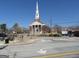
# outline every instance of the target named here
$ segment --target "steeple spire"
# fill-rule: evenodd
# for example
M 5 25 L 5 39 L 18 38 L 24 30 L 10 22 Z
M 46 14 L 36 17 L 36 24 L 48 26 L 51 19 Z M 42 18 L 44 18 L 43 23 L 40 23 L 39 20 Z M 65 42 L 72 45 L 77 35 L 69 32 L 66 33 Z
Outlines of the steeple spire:
M 39 13 L 38 1 L 36 3 L 36 9 L 35 20 L 38 21 L 40 20 Z

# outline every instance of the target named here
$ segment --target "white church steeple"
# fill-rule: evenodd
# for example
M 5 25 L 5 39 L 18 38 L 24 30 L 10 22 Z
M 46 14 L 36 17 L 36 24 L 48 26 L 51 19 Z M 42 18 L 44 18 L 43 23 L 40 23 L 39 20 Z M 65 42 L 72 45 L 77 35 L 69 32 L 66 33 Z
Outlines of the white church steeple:
M 40 21 L 39 11 L 38 2 L 37 0 L 36 5 L 36 10 L 35 19 L 36 21 Z
M 43 27 L 46 25 L 44 24 L 40 21 L 39 8 L 38 4 L 39 6 L 38 1 L 39 0 L 37 0 L 36 5 L 36 10 L 35 17 L 35 21 L 31 23 L 30 28 L 30 33 L 33 35 L 39 35 L 43 33 Z

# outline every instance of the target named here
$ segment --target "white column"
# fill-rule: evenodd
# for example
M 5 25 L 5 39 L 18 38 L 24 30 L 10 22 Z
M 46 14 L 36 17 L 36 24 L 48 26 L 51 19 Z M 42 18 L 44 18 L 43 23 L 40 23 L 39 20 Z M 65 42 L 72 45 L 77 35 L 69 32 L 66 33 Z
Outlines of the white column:
M 41 26 L 40 29 L 41 27 L 40 31 L 42 34 L 42 24 Z
M 38 32 L 40 32 L 39 29 L 39 24 L 38 27 Z
M 39 24 L 39 32 L 41 32 L 41 26 Z

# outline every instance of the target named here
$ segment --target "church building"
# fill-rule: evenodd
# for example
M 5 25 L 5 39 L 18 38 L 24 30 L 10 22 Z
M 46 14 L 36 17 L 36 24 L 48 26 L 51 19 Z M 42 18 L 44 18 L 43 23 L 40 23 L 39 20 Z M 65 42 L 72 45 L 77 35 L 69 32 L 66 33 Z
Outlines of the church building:
M 47 25 L 41 22 L 39 12 L 38 1 L 36 3 L 36 12 L 34 22 L 31 23 L 29 27 L 30 31 L 30 34 L 35 35 L 39 35 L 44 33 L 48 33 L 50 30 L 51 29 L 47 26 L 45 26 Z

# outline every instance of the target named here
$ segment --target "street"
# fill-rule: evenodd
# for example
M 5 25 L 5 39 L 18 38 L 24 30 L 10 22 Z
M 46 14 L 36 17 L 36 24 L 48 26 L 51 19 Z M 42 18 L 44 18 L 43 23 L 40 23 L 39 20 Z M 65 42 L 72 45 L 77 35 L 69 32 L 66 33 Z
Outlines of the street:
M 54 38 L 54 40 L 52 40 L 52 39 L 45 37 L 47 38 L 43 37 L 45 38 L 41 37 L 43 38 L 37 38 L 39 39 L 35 42 L 31 44 L 27 45 L 26 44 L 24 45 L 9 45 L 5 48 L 1 50 L 0 51 L 0 55 L 5 55 L 10 57 L 8 58 L 28 58 L 40 56 L 38 57 L 43 56 L 50 54 L 52 54 L 61 53 L 67 51 L 74 51 L 79 50 L 79 41 L 77 37 L 77 40 L 72 40 L 74 39 L 67 41 L 69 40 L 68 39 L 71 39 L 69 38 L 66 40 L 63 40 L 62 36 L 61 39 L 62 40 L 55 40 L 56 39 L 58 38 Z M 66 57 L 67 57 L 67 56 L 66 55 Z

